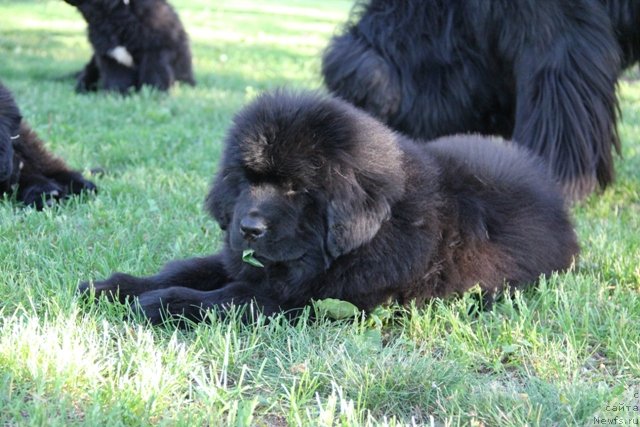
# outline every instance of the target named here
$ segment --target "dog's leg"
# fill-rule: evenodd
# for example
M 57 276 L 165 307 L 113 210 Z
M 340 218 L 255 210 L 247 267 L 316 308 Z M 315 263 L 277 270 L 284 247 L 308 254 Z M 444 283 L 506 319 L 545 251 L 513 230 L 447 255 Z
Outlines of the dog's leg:
M 93 192 L 97 191 L 96 185 L 92 182 L 84 178 L 80 172 L 69 170 L 62 170 L 56 172 L 50 173 L 46 176 L 65 188 L 66 193 L 70 195 L 78 195 L 84 191 Z
M 161 51 L 146 54 L 142 56 L 139 66 L 139 85 L 149 85 L 163 91 L 168 90 L 174 82 L 175 77 L 169 60 L 169 52 Z
M 57 201 L 65 197 L 66 193 L 64 188 L 53 181 L 39 174 L 21 174 L 19 179 L 17 195 L 17 200 L 29 206 L 34 206 L 37 210 L 41 210 L 46 207 L 51 206 Z
M 213 308 L 220 310 L 222 314 L 233 306 L 243 306 L 243 321 L 254 321 L 260 313 L 267 316 L 277 313 L 281 308 L 279 304 L 273 297 L 262 293 L 254 287 L 240 282 L 235 282 L 213 291 L 204 292 L 182 287 L 174 287 L 152 291 L 139 295 L 138 306 L 152 324 L 160 324 L 166 317 L 181 316 L 192 321 L 201 322 L 206 316 L 206 311 Z
M 33 206 L 38 210 L 52 206 L 55 202 L 65 199 L 74 194 L 79 194 L 83 191 L 96 191 L 96 186 L 91 182 L 83 178 L 80 173 L 72 171 L 65 171 L 60 173 L 58 178 L 64 177 L 64 179 L 58 179 L 38 173 L 21 173 L 19 176 L 17 196 L 17 200 L 27 205 Z
M 370 46 L 363 41 L 350 34 L 346 34 L 332 39 L 322 58 L 322 72 L 326 86 L 332 92 L 373 114 L 386 123 L 398 112 L 403 94 L 399 82 L 399 77 L 393 66 L 382 57 Z
M 100 88 L 109 91 L 113 91 L 122 93 L 126 93 L 131 88 L 138 88 L 138 83 L 136 77 L 137 72 L 136 68 L 121 64 L 110 56 L 106 55 L 97 56 L 97 62 L 101 72 L 102 78 L 100 84 Z
M 122 273 L 116 273 L 104 281 L 86 282 L 79 285 L 79 292 L 84 293 L 93 288 L 97 297 L 103 294 L 112 299 L 118 298 L 123 303 L 128 296 L 138 296 L 146 292 L 177 286 L 202 291 L 208 291 L 217 289 L 232 281 L 225 269 L 222 257 L 219 253 L 213 256 L 176 261 L 168 263 L 160 272 L 155 275 L 147 277 L 137 277 Z
M 96 91 L 98 87 L 98 83 L 100 76 L 100 71 L 97 64 L 95 55 L 92 55 L 90 60 L 81 71 L 77 74 L 76 92 L 81 93 L 92 91 Z
M 78 194 L 83 191 L 96 191 L 96 185 L 83 177 L 80 173 L 69 168 L 65 161 L 49 152 L 44 144 L 24 121 L 20 129 L 19 137 L 16 141 L 15 150 L 20 171 L 19 176 L 19 191 L 28 196 L 34 191 L 40 191 L 38 194 L 49 193 L 57 200 L 73 194 Z
M 96 186 L 91 182 L 83 178 L 80 173 L 73 171 L 64 171 L 59 173 L 56 177 L 46 176 L 40 173 L 20 173 L 18 183 L 17 200 L 27 205 L 34 206 L 38 211 L 48 206 L 52 206 L 57 201 L 65 199 L 71 195 L 75 194 L 79 194 L 83 191 L 96 191 Z
M 400 54 L 381 56 L 376 49 L 360 37 L 347 33 L 332 40 L 323 57 L 322 70 L 326 86 L 330 91 L 372 114 L 390 126 L 415 138 L 432 139 L 445 135 L 463 132 L 487 132 L 510 136 L 512 121 L 499 120 L 497 125 L 488 122 L 486 111 L 493 111 L 495 117 L 504 115 L 497 106 L 497 101 L 484 81 L 492 77 L 485 64 L 461 53 L 446 51 L 445 57 L 451 56 L 458 59 L 450 61 L 439 59 L 444 54 L 428 44 L 424 46 L 424 56 L 430 58 L 429 67 L 425 67 L 419 77 L 414 76 L 415 71 L 404 56 Z
M 175 56 L 172 62 L 172 68 L 176 80 L 186 83 L 192 86 L 196 85 L 192 67 L 192 59 L 190 49 L 188 43 L 186 43 L 180 47 L 179 51 L 175 53 Z
M 564 189 L 565 195 L 572 199 L 582 199 L 598 186 L 603 188 L 614 180 L 613 148 L 619 152 L 620 148 L 616 125 L 617 102 L 615 90 L 619 67 L 618 50 L 612 35 L 595 24 L 585 28 L 577 28 L 572 31 L 563 31 L 563 37 L 552 38 L 551 44 L 546 46 L 528 46 L 521 51 L 515 68 L 517 99 L 513 139 L 543 157 Z

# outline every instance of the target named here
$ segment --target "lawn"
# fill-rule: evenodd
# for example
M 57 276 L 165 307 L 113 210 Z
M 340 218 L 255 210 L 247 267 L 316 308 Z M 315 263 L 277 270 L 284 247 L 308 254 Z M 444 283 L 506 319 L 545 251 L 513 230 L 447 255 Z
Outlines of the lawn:
M 498 302 L 492 311 L 477 312 L 473 296 L 431 303 L 426 307 L 398 312 L 392 322 L 308 320 L 290 323 L 282 319 L 245 327 L 232 318 L 184 331 L 168 327 L 151 327 L 116 304 L 83 302 L 73 294 L 79 281 L 104 277 L 116 270 L 137 274 L 151 274 L 169 260 L 212 253 L 220 246 L 220 229 L 201 209 L 207 188 L 216 169 L 222 138 L 235 111 L 259 92 L 274 87 L 320 88 L 320 52 L 349 12 L 351 0 L 299 1 L 173 0 L 192 39 L 198 87 L 176 87 L 167 95 L 146 90 L 128 97 L 101 94 L 75 95 L 68 74 L 79 69 L 91 54 L 80 15 L 63 1 L 0 0 L 0 79 L 13 91 L 26 119 L 54 151 L 78 169 L 105 168 L 106 175 L 93 177 L 100 189 L 98 196 L 73 200 L 44 212 L 25 209 L 8 200 L 0 201 L 0 425 L 208 425 L 212 426 L 357 425 L 602 425 L 602 420 L 640 424 L 640 248 L 640 84 L 626 79 L 620 86 L 623 156 L 617 160 L 618 181 L 605 192 L 572 208 L 582 247 L 581 257 L 571 272 L 542 279 L 538 287 Z

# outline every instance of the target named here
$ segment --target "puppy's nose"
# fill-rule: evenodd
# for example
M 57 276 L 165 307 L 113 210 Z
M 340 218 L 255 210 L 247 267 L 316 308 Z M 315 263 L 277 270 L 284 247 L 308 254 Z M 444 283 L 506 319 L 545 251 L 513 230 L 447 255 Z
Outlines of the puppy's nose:
M 263 236 L 267 230 L 267 226 L 263 218 L 250 216 L 246 216 L 240 220 L 240 228 L 243 238 L 250 240 L 254 240 L 259 238 Z

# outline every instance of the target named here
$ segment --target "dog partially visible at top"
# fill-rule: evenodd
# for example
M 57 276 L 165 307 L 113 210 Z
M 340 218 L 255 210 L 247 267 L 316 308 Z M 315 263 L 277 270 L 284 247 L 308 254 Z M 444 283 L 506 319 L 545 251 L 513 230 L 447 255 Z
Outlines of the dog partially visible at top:
M 621 150 L 616 126 L 617 116 L 616 82 L 621 71 L 637 62 L 640 56 L 640 2 L 633 0 L 480 0 L 454 1 L 428 0 L 359 0 L 343 30 L 332 39 L 323 56 L 322 72 L 326 86 L 333 93 L 373 114 L 391 127 L 412 137 L 428 140 L 455 133 L 478 133 L 509 138 L 544 158 L 568 197 L 574 200 L 583 198 L 598 188 L 604 188 L 614 180 L 614 153 Z
M 93 54 L 89 62 L 77 75 L 76 91 L 81 92 L 104 90 L 124 93 L 132 89 L 137 90 L 147 85 L 166 92 L 177 80 L 195 86 L 192 65 L 192 58 L 188 36 L 175 10 L 164 0 L 63 0 L 78 9 L 88 24 L 88 37 L 93 49 Z

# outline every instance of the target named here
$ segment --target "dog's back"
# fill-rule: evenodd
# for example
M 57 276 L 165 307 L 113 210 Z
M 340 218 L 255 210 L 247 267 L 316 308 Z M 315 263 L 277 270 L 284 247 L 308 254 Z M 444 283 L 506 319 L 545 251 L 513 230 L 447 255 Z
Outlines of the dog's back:
M 575 234 L 559 188 L 542 160 L 525 149 L 498 138 L 483 137 L 478 135 L 460 135 L 441 138 L 423 145 L 424 154 L 435 157 L 442 171 L 441 190 L 450 201 L 451 216 L 456 217 L 460 234 L 460 246 L 452 257 L 458 260 L 458 267 L 464 268 L 467 260 L 472 270 L 477 264 L 471 261 L 486 256 L 485 265 L 491 265 L 504 272 L 506 280 L 515 285 L 536 280 L 541 273 L 548 274 L 568 268 L 579 251 Z

